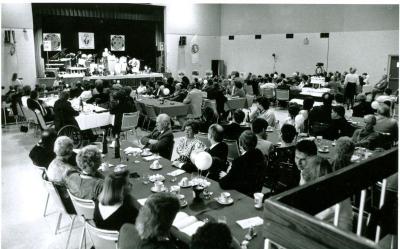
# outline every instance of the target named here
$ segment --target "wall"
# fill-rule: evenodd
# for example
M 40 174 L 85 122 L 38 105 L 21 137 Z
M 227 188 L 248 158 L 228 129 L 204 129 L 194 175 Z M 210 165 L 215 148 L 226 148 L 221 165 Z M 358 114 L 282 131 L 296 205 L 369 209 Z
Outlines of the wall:
M 1 59 L 2 69 L 2 81 L 1 85 L 8 88 L 11 80 L 11 77 L 14 72 L 18 73 L 18 76 L 23 78 L 23 83 L 31 85 L 33 87 L 36 82 L 36 72 L 34 50 L 32 11 L 31 4 L 2 4 L 1 8 L 2 20 L 2 38 L 4 35 L 4 31 L 11 29 L 15 31 L 16 45 L 15 43 L 16 53 L 12 56 L 9 54 L 11 45 L 1 42 L 1 47 L 2 55 Z
M 211 60 L 220 58 L 220 25 L 221 9 L 220 5 L 214 4 L 192 4 L 180 3 L 178 4 L 167 4 L 165 10 L 165 38 L 166 60 L 166 71 L 171 72 L 175 78 L 180 70 L 190 77 L 192 70 L 199 70 L 202 77 L 206 71 L 211 69 Z M 196 43 L 199 45 L 198 62 L 192 61 L 191 44 Z M 179 36 L 187 36 L 187 45 L 182 47 L 178 46 Z
M 276 71 L 288 74 L 298 71 L 313 74 L 317 61 L 329 66 L 329 71 L 345 71 L 351 66 L 358 68 L 359 73 L 368 72 L 371 76 L 371 82 L 377 81 L 386 70 L 388 57 L 389 54 L 398 54 L 399 46 L 398 38 L 399 34 L 399 16 L 398 6 L 366 5 L 245 5 L 221 5 L 221 59 L 225 61 L 228 72 L 235 70 L 260 74 L 272 72 L 274 64 L 272 54 L 277 54 Z M 319 32 L 330 32 L 330 39 L 321 39 L 319 36 Z M 294 33 L 294 39 L 285 39 L 285 33 Z M 262 34 L 262 40 L 254 40 L 254 34 Z M 310 40 L 309 45 L 303 45 L 306 37 Z M 235 40 L 228 40 L 228 35 L 235 35 Z

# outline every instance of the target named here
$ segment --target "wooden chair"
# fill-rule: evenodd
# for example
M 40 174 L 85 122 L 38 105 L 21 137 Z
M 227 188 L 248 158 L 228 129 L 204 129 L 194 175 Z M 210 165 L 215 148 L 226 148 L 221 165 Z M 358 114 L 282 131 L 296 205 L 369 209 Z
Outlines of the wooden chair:
M 119 231 L 101 229 L 97 228 L 93 225 L 91 221 L 89 221 L 85 223 L 85 228 L 87 231 L 91 240 L 91 241 L 96 249 L 111 249 L 113 248 L 118 249 L 118 243 L 117 245 L 119 235 Z
M 198 139 L 209 148 L 210 148 L 211 144 L 209 140 L 208 139 L 208 135 L 209 134 L 200 132 L 196 135 L 197 139 Z
M 86 248 L 86 225 L 87 221 L 93 219 L 95 205 L 93 201 L 79 198 L 71 194 L 69 190 L 67 190 L 77 214 L 76 215 L 73 219 L 72 226 L 76 217 L 77 217 L 81 218 L 83 223 L 85 225 L 83 229 L 79 247 L 80 249 L 83 241 Z M 69 238 L 71 235 L 71 229 L 70 231 Z
M 238 144 L 236 140 L 229 140 L 225 139 L 223 140 L 228 146 L 228 155 L 227 159 L 230 161 L 232 161 L 240 156 L 240 154 Z

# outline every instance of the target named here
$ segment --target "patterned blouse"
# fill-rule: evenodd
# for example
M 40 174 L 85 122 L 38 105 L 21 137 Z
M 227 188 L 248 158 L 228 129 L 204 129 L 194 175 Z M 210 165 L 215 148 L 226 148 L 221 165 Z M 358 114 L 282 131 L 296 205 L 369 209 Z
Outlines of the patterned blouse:
M 185 162 L 190 161 L 190 156 L 192 152 L 192 151 L 196 151 L 199 150 L 204 151 L 207 147 L 201 141 L 196 138 L 190 139 L 190 140 L 185 137 L 187 136 L 184 136 L 179 139 L 177 143 L 177 147 L 176 149 L 179 156 L 178 160 L 182 162 Z

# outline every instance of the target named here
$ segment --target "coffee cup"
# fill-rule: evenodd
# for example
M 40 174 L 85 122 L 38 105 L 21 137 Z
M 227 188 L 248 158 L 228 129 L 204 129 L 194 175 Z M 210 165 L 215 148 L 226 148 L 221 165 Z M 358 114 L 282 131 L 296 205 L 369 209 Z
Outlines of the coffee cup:
M 161 191 L 163 187 L 163 183 L 161 181 L 157 181 L 154 183 L 154 187 L 156 191 Z
M 150 149 L 149 148 L 145 148 L 144 151 L 145 154 L 149 154 L 150 153 Z
M 187 177 L 183 177 L 181 181 L 181 185 L 183 186 L 187 186 L 188 184 L 188 178 Z
M 328 146 L 324 145 L 326 146 L 323 146 L 323 150 L 326 151 L 328 151 Z
M 170 192 L 176 195 L 178 195 L 180 192 L 180 187 L 178 185 L 174 185 L 170 187 Z
M 157 161 L 156 159 L 153 163 L 153 168 L 159 168 L 160 166 L 158 159 Z
M 258 193 L 254 193 L 254 197 L 255 205 L 253 205 L 257 208 L 262 208 L 263 204 L 263 200 L 264 194 L 262 193 L 256 192 Z
M 226 192 L 222 192 L 220 196 L 220 200 L 223 202 L 227 202 L 230 196 L 230 193 Z

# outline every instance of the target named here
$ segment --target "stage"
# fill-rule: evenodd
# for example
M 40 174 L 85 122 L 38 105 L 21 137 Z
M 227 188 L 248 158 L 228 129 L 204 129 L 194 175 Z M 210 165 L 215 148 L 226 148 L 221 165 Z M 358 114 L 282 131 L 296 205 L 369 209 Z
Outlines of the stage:
M 164 77 L 162 73 L 140 73 L 138 74 L 117 75 L 99 76 L 95 76 L 85 77 L 84 76 L 83 81 L 95 81 L 98 79 L 100 79 L 104 81 L 108 81 L 119 80 L 121 85 L 127 85 L 133 87 L 138 87 L 141 80 L 145 80 L 148 81 L 150 80 L 155 81 L 160 80 Z

